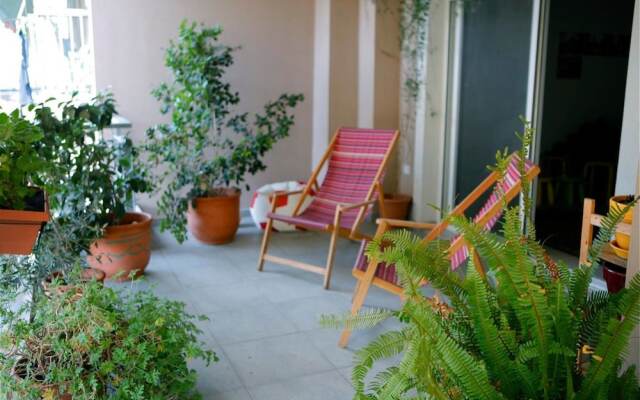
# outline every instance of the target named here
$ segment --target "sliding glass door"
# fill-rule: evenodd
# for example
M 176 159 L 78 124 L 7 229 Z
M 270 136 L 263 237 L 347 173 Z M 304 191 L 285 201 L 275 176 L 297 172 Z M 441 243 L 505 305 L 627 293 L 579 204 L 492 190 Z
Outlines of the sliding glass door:
M 449 207 L 461 200 L 487 175 L 486 166 L 494 162 L 496 150 L 507 146 L 514 150 L 519 144 L 514 133 L 523 127 L 518 117 L 530 114 L 532 90 L 531 71 L 535 64 L 531 62 L 532 52 L 532 25 L 536 5 L 534 0 L 480 0 L 461 10 L 455 18 L 451 62 L 453 82 L 449 89 L 449 118 L 447 175 L 448 179 L 444 202 Z

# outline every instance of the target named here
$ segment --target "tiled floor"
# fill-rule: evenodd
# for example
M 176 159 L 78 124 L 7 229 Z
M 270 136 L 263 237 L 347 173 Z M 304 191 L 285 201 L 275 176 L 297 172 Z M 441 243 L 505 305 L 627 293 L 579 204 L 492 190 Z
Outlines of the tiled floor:
M 343 240 L 339 242 L 331 290 L 322 290 L 322 276 L 266 262 L 264 273 L 256 272 L 256 265 L 261 233 L 247 221 L 241 227 L 236 240 L 232 244 L 221 246 L 207 246 L 191 240 L 179 246 L 169 235 L 156 233 L 151 263 L 147 271 L 146 282 L 135 285 L 154 285 L 156 293 L 186 302 L 189 312 L 208 315 L 210 320 L 202 324 L 203 338 L 219 356 L 220 361 L 207 367 L 199 363 L 193 363 L 199 374 L 199 388 L 205 399 L 266 400 L 349 399 L 353 396 L 350 381 L 353 352 L 385 330 L 395 326 L 392 320 L 375 329 L 354 333 L 348 350 L 337 348 L 338 331 L 319 328 L 318 321 L 320 314 L 341 313 L 349 309 L 354 282 L 350 272 L 359 244 Z M 313 233 L 280 233 L 273 236 L 271 251 L 277 255 L 296 257 L 304 261 L 324 264 L 329 236 Z M 373 289 L 367 300 L 367 306 L 399 308 L 400 302 L 395 296 Z

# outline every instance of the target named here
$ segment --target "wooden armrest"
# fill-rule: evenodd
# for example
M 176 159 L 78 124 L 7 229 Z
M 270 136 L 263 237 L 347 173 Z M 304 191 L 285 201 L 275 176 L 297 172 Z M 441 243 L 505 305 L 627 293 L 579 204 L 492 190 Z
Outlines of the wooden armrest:
M 272 192 L 269 196 L 270 199 L 279 197 L 284 196 L 303 193 L 304 190 L 296 190 L 294 191 L 278 191 Z
M 374 199 L 375 200 L 371 200 L 359 203 L 353 204 L 343 203 L 338 205 L 341 211 L 347 211 L 349 210 L 358 208 L 369 205 L 373 204 L 378 201 Z
M 438 224 L 434 223 L 422 222 L 412 221 L 393 219 L 384 218 L 380 218 L 375 221 L 379 224 L 384 223 L 391 227 L 398 227 L 416 229 L 433 229 Z

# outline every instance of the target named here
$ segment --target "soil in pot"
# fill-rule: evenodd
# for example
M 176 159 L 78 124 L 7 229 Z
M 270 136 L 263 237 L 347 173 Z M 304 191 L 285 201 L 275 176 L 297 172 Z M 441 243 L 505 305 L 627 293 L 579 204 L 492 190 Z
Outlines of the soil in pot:
M 53 289 L 60 294 L 68 292 L 70 290 L 76 290 L 79 295 L 82 295 L 82 290 L 76 286 L 67 282 L 63 273 L 59 271 L 55 271 L 42 282 L 42 286 L 45 296 L 51 297 Z M 94 280 L 103 283 L 106 277 L 106 274 L 100 270 L 92 268 L 86 268 L 82 270 L 79 278 L 80 282 L 88 282 Z M 53 287 L 54 280 L 56 280 L 58 284 Z
M 93 268 L 103 271 L 108 279 L 115 278 L 121 281 L 137 277 L 142 275 L 150 259 L 152 234 L 151 227 L 152 218 L 148 213 L 131 212 L 126 214 L 119 225 L 108 226 L 105 230 L 104 236 L 93 243 L 90 249 L 90 254 L 87 258 L 89 265 Z
M 409 213 L 412 197 L 408 195 L 400 194 L 384 194 L 384 211 L 382 217 L 384 218 L 405 220 L 408 219 Z
M 239 226 L 240 218 L 240 190 L 236 188 L 225 188 L 212 191 L 212 195 L 208 197 L 200 197 L 195 199 L 189 206 L 187 217 L 187 222 L 189 230 L 195 238 L 204 243 L 211 244 L 225 244 L 233 241 Z
M 34 195 L 25 200 L 25 210 L 19 210 L 7 209 L 0 207 L 0 254 L 4 254 L 27 255 L 31 253 L 43 225 L 49 218 L 48 208 L 44 191 L 38 189 L 34 189 Z

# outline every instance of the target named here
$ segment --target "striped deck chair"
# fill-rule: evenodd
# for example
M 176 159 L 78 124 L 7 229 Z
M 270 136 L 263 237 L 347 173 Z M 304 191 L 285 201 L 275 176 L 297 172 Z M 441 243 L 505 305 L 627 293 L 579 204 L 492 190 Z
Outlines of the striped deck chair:
M 278 197 L 293 193 L 277 193 L 273 196 L 258 261 L 258 270 L 262 272 L 265 260 L 324 275 L 324 288 L 329 289 L 337 238 L 341 236 L 356 240 L 366 237 L 357 230 L 364 219 L 371 211 L 372 206 L 377 200 L 382 208 L 382 182 L 386 165 L 399 136 L 399 131 L 364 129 L 340 128 L 333 137 L 319 164 L 313 171 L 291 216 L 275 213 Z M 323 267 L 268 254 L 267 250 L 274 219 L 293 225 L 298 229 L 322 231 L 330 233 L 331 237 L 326 265 Z M 315 196 L 307 208 L 300 213 L 303 202 L 314 189 Z M 326 175 L 322 183 L 318 184 L 318 177 L 325 163 L 327 163 Z
M 471 205 L 490 189 L 491 193 L 486 201 L 474 218 L 474 222 L 483 226 L 487 230 L 491 230 L 496 224 L 503 212 L 503 206 L 513 200 L 521 191 L 522 183 L 518 167 L 518 155 L 513 153 L 505 175 L 502 181 L 498 172 L 493 172 L 458 205 L 452 210 L 451 215 L 463 215 Z M 352 301 L 351 314 L 356 315 L 362 306 L 369 290 L 372 285 L 401 296 L 404 291 L 398 282 L 398 277 L 395 266 L 379 263 L 374 259 L 368 260 L 364 253 L 368 241 L 363 240 L 352 274 L 357 280 Z M 445 220 L 437 224 L 387 219 L 382 218 L 377 220 L 378 226 L 375 237 L 380 237 L 386 232 L 394 228 L 418 229 L 429 231 L 422 242 L 426 243 L 440 236 L 447 227 L 449 221 Z M 477 253 L 466 246 L 462 236 L 458 235 L 452 239 L 448 251 L 452 269 L 456 269 L 467 260 L 470 255 L 474 258 L 475 264 L 483 277 L 485 272 Z M 539 167 L 527 161 L 526 166 L 526 179 L 531 182 L 540 172 Z M 340 338 L 338 346 L 343 347 L 347 345 L 351 332 L 345 328 Z

